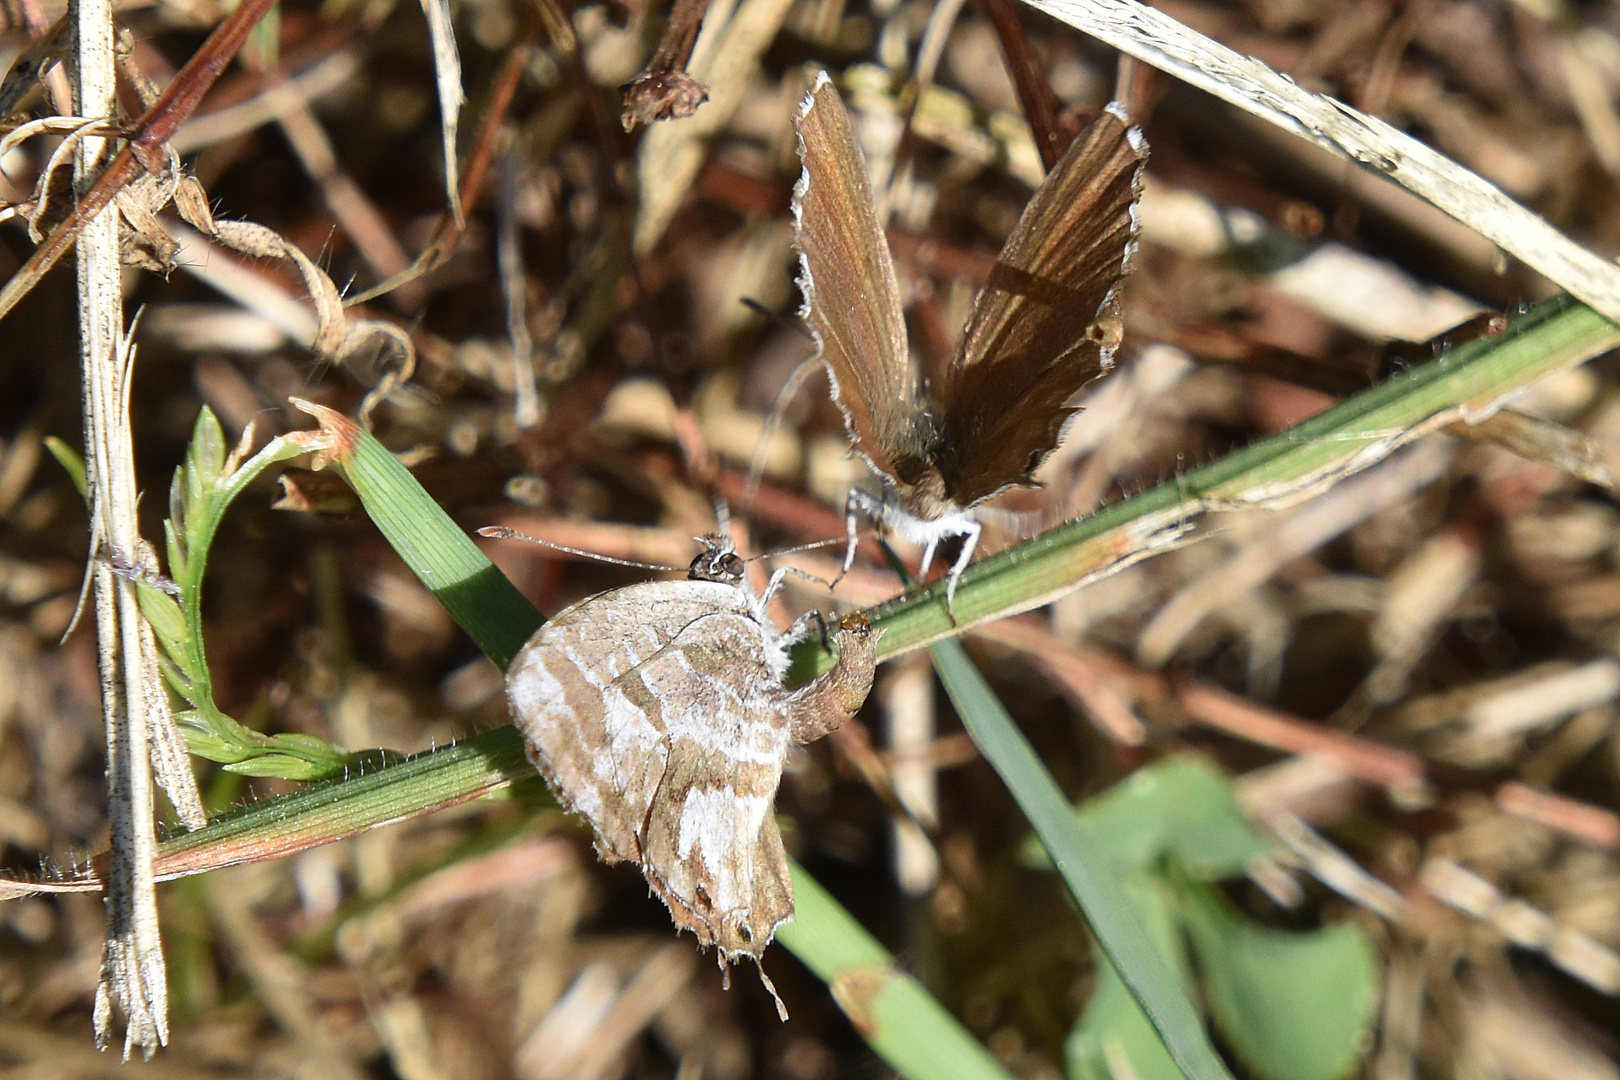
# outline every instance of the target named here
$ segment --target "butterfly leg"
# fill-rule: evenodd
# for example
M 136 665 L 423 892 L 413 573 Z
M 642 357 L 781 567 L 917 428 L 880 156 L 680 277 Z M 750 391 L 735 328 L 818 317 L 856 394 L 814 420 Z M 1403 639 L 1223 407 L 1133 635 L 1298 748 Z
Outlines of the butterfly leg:
M 819 610 L 811 609 L 798 617 L 782 635 L 784 642 L 790 646 L 809 639 L 813 628 L 824 648 L 831 649 L 831 636 L 825 618 Z
M 919 580 L 926 578 L 936 553 L 941 537 L 936 536 L 928 539 L 924 547 L 920 562 L 917 576 Z
M 982 532 L 982 527 L 978 522 L 969 520 L 963 523 L 962 542 L 960 552 L 947 577 L 947 612 L 954 626 L 956 620 L 954 601 L 958 582 L 971 560 Z
M 839 573 L 832 582 L 830 587 L 835 587 L 853 566 L 859 542 L 859 523 L 861 519 L 874 523 L 880 523 L 886 520 L 885 503 L 860 488 L 851 487 L 846 498 L 845 519 L 847 542 L 843 564 Z
M 783 582 L 790 569 L 786 567 L 775 567 L 765 587 L 758 600 L 758 606 L 760 610 L 757 614 L 762 614 L 764 608 L 768 605 Z

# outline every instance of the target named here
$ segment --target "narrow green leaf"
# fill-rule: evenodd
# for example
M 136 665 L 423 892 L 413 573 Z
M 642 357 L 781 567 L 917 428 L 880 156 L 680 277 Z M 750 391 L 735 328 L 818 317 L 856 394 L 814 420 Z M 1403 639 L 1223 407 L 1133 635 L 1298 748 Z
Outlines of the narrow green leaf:
M 140 609 L 157 636 L 161 647 L 173 657 L 182 651 L 187 632 L 186 623 L 179 604 L 172 596 L 144 581 L 137 581 L 136 592 Z
M 1378 962 L 1372 943 L 1352 924 L 1331 926 L 1308 932 L 1285 932 L 1255 925 L 1236 912 L 1211 887 L 1189 882 L 1184 887 L 1183 918 L 1198 958 L 1202 981 L 1218 1028 L 1258 1080 L 1339 1080 L 1355 1070 L 1368 1047 L 1377 998 Z
M 353 488 L 370 518 L 405 562 L 479 647 L 503 669 L 544 620 L 531 603 L 506 579 L 459 525 L 449 518 L 398 460 L 369 433 L 360 432 L 355 440 L 352 454 L 333 463 Z
M 84 461 L 79 452 L 60 439 L 54 436 L 46 436 L 43 441 L 46 448 L 68 475 L 82 498 L 88 498 L 87 472 Z
M 176 470 L 170 493 L 170 518 L 164 524 L 170 573 L 181 593 L 178 601 L 148 586 L 140 586 L 140 600 L 168 663 L 163 667 L 167 684 L 191 706 L 181 727 L 191 753 L 253 774 L 303 780 L 341 774 L 345 753 L 309 736 L 293 736 L 281 744 L 236 722 L 214 704 L 202 622 L 202 578 L 211 544 L 222 518 L 235 498 L 268 467 L 305 451 L 296 440 L 277 438 L 228 476 L 222 473 L 229 459 L 223 429 L 206 406 L 199 414 L 184 463 Z M 257 758 L 260 764 L 243 766 Z
M 1144 1080 L 1179 1080 L 1184 1075 L 1113 965 L 1098 955 L 1098 982 L 1064 1047 L 1069 1080 L 1117 1080 L 1128 1075 Z M 1192 987 L 1189 963 L 1168 883 L 1145 876 L 1131 876 L 1121 884 L 1155 946 L 1171 962 L 1185 990 Z
M 162 658 L 165 662 L 160 665 L 166 684 L 180 700 L 191 703 L 195 687 L 174 661 L 172 657 L 166 655 Z
M 212 493 L 212 488 L 203 486 L 200 473 L 194 462 L 188 459 L 181 467 L 183 502 L 180 522 L 185 536 L 189 540 L 191 532 L 197 527 L 197 523 L 206 517 L 207 506 L 206 501 Z
M 190 753 L 209 761 L 227 765 L 243 760 L 260 752 L 258 748 L 246 745 L 220 736 L 210 724 L 194 710 L 185 710 L 175 714 Z
M 177 582 L 185 581 L 189 575 L 189 559 L 175 519 L 171 518 L 164 521 L 165 542 L 168 568 L 171 579 Z
M 186 465 L 182 463 L 175 471 L 170 484 L 167 525 L 177 537 L 184 537 L 187 517 L 186 483 L 187 471 Z
M 1120 1080 L 1123 1076 L 1142 1080 L 1181 1080 L 1184 1074 L 1114 967 L 1104 957 L 1098 957 L 1100 975 L 1081 1019 L 1064 1045 L 1067 1074 L 1070 1080 Z
M 1229 1080 L 1229 1074 L 1211 1046 L 1198 1016 L 1170 966 L 1152 940 L 1117 881 L 1117 872 L 1094 837 L 1077 819 L 1068 800 L 957 641 L 943 641 L 930 648 L 944 686 L 974 743 L 1007 785 L 1084 912 L 1096 938 L 1163 1039 L 1167 1050 L 1190 1080 Z
M 778 931 L 778 939 L 828 985 L 838 1002 L 872 1048 L 901 1075 L 919 1080 L 1010 1080 L 1005 1070 L 914 978 L 897 967 L 891 955 L 796 862 L 792 866 L 796 918 Z
M 343 774 L 341 769 L 324 768 L 301 757 L 275 753 L 260 753 L 255 756 L 224 765 L 225 770 L 244 776 L 287 779 L 294 781 L 311 781 L 327 779 Z
M 327 761 L 339 767 L 352 756 L 346 752 L 337 750 L 327 741 L 312 735 L 294 732 L 258 737 L 265 738 L 280 751 L 302 757 L 312 761 Z
M 188 453 L 189 461 L 194 471 L 193 487 L 200 492 L 209 492 L 220 477 L 229 448 L 222 427 L 210 407 L 203 405 L 194 424 L 193 434 Z

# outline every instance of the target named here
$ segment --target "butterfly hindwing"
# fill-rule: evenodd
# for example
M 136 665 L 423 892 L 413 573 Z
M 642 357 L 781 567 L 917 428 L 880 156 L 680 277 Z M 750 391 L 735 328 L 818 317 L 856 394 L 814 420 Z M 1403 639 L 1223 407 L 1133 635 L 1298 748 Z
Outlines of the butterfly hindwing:
M 647 818 L 644 870 L 680 925 L 692 930 L 703 944 L 716 944 L 725 957 L 758 952 L 792 912 L 791 885 L 773 804 L 790 741 L 790 721 L 783 706 L 787 697 L 767 666 L 757 625 L 733 614 L 717 614 L 694 623 L 643 668 L 642 679 L 666 705 L 663 716 L 668 732 L 669 762 Z M 725 680 L 693 680 L 693 672 L 726 670 Z

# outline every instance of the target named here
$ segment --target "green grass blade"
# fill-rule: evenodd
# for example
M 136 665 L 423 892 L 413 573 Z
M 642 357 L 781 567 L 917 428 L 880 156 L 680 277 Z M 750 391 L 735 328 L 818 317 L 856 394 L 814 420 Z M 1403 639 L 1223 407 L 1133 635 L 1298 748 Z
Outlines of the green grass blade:
M 1541 377 L 1620 346 L 1620 327 L 1566 296 L 1547 301 L 1513 322 L 1502 336 L 1472 341 L 1357 395 L 1292 428 L 970 566 L 959 582 L 953 621 L 945 606 L 943 581 L 868 611 L 873 626 L 884 630 L 879 653 L 885 658 L 959 633 L 975 625 L 1042 606 L 1104 569 L 1118 568 L 1152 553 L 1203 512 L 1227 507 L 1285 505 L 1326 489 L 1335 481 L 1370 466 L 1421 435 L 1455 422 L 1481 418 L 1508 395 Z
M 534 774 L 515 728 L 506 726 L 450 746 L 412 756 L 398 763 L 376 768 L 353 767 L 344 777 L 310 783 L 293 792 L 260 801 L 212 819 L 207 827 L 163 841 L 155 868 L 160 879 L 170 879 L 217 868 L 282 857 L 385 825 L 458 804 Z
M 74 448 L 62 440 L 54 436 L 47 436 L 43 441 L 44 445 L 67 474 L 82 498 L 88 498 L 88 489 L 86 467 L 82 455 Z
M 1069 801 L 957 641 L 932 645 L 932 655 L 943 684 L 974 743 L 1010 789 L 1085 914 L 1098 941 L 1161 1036 L 1168 1051 L 1191 1080 L 1230 1080 L 1230 1076 L 1210 1045 L 1203 1026 L 1171 968 L 1153 944 L 1116 879 L 1104 849 L 1089 840 Z
M 332 464 L 354 489 L 369 517 L 403 560 L 486 655 L 504 670 L 544 618 L 423 488 L 390 451 L 346 417 L 324 407 L 300 404 L 338 438 L 342 449 L 333 455 Z
M 777 938 L 827 983 L 836 1000 L 874 1050 L 901 1075 L 932 1080 L 1007 1080 L 1008 1073 L 913 977 L 898 968 L 891 955 L 796 862 L 792 864 L 796 919 L 779 930 Z

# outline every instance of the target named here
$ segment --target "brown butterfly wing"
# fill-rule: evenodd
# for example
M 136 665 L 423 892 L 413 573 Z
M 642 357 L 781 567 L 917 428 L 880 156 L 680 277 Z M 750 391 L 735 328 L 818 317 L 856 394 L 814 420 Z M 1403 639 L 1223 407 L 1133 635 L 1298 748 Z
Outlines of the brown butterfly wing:
M 799 284 L 804 297 L 803 315 L 815 336 L 854 445 L 876 470 L 894 477 L 897 442 L 920 406 L 917 380 L 910 358 L 892 258 L 875 209 L 871 188 L 848 114 L 831 80 L 822 72 L 794 118 L 803 170 L 794 192 L 793 213 L 801 268 Z
M 1120 335 L 1119 288 L 1137 239 L 1136 207 L 1147 150 L 1139 129 L 1132 127 L 1115 105 L 1104 111 L 1074 142 L 1030 201 L 979 296 L 948 377 L 934 390 L 943 431 L 940 466 L 947 495 L 959 506 L 970 506 L 1013 484 L 1030 483 L 1034 470 L 1054 448 L 1073 409 L 1065 404 L 1077 389 L 1108 369 Z

